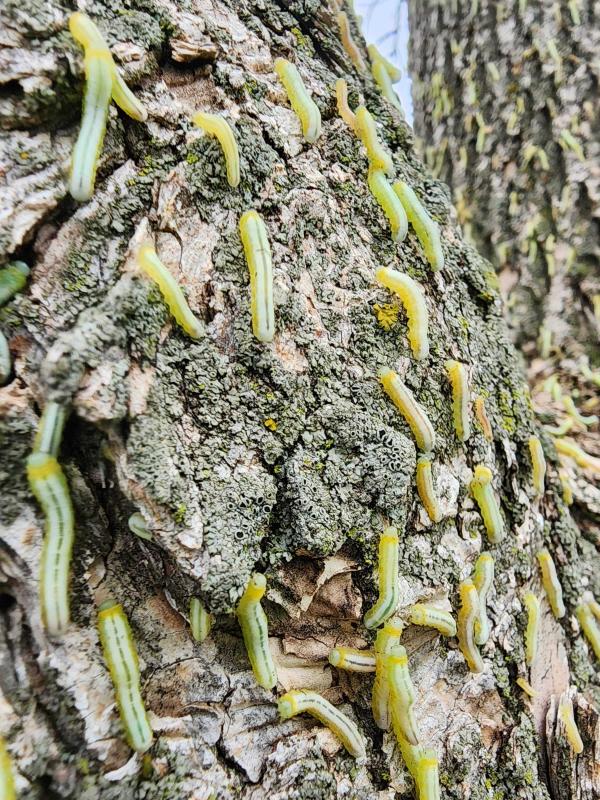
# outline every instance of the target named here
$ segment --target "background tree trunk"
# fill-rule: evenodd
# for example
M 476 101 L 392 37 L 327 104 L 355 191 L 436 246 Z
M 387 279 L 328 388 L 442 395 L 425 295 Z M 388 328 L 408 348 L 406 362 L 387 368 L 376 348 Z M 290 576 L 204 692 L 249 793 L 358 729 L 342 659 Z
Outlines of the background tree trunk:
M 68 11 L 56 1 L 12 0 L 2 8 L 5 84 L 0 102 L 5 177 L 3 253 L 25 259 L 33 269 L 28 289 L 0 312 L 15 360 L 14 380 L 0 391 L 1 429 L 2 727 L 16 770 L 23 798 L 310 798 L 410 796 L 412 789 L 391 735 L 377 731 L 370 715 L 370 677 L 337 674 L 326 661 L 335 644 L 369 645 L 361 617 L 375 598 L 374 566 L 380 530 L 390 521 L 401 529 L 401 618 L 421 598 L 457 609 L 457 586 L 486 544 L 481 519 L 466 491 L 472 468 L 482 462 L 493 468 L 509 534 L 493 551 L 497 575 L 489 606 L 494 632 L 485 650 L 486 672 L 471 676 L 454 642 L 412 625 L 405 632 L 423 737 L 439 754 L 446 797 L 598 798 L 598 674 L 572 613 L 583 590 L 600 591 L 596 538 L 578 532 L 562 499 L 551 442 L 544 438 L 549 467 L 545 498 L 534 499 L 526 440 L 536 428 L 520 363 L 509 341 L 493 271 L 460 236 L 444 185 L 428 178 L 413 152 L 412 133 L 367 78 L 356 75 L 338 40 L 334 9 L 317 2 L 131 2 L 125 10 L 100 1 L 87 9 L 103 31 L 116 58 L 150 112 L 147 124 L 133 123 L 112 109 L 94 198 L 79 207 L 66 194 L 65 173 L 80 119 L 82 55 L 66 30 Z M 40 624 L 37 582 L 43 521 L 26 484 L 25 465 L 40 409 L 50 398 L 74 405 L 60 455 L 78 516 L 71 589 L 73 622 L 65 637 L 49 642 Z M 279 724 L 273 694 L 256 687 L 232 610 L 256 567 L 269 575 L 268 617 L 281 688 L 315 688 L 354 716 L 368 741 L 368 763 L 357 766 L 328 731 L 302 718 Z M 442 228 L 446 267 L 432 275 L 413 232 L 400 247 L 391 241 L 382 212 L 366 189 L 366 154 L 336 114 L 333 83 L 341 74 L 350 78 L 353 105 L 361 99 L 377 117 L 400 176 L 413 185 Z M 111 596 L 123 602 L 141 658 L 144 696 L 157 738 L 149 759 L 132 758 L 122 733 L 96 631 L 96 605 Z M 375 380 L 380 366 L 397 367 L 428 412 L 438 435 L 435 475 L 445 520 L 432 526 L 420 504 L 414 482 L 416 452 L 410 432 Z M 237 228 L 240 213 L 254 206 L 268 223 L 275 272 L 277 333 L 273 345 L 260 345 L 251 334 L 248 276 Z M 522 589 L 541 590 L 533 555 L 544 544 L 554 552 L 569 613 L 557 624 L 543 601 L 541 654 L 530 677 L 539 695 L 530 702 L 514 682 L 524 672 Z M 379 265 L 397 265 L 424 284 L 430 315 L 431 356 L 421 364 L 411 359 L 404 316 L 372 277 Z M 206 328 L 196 342 L 172 324 L 155 288 L 135 269 L 136 248 L 148 237 L 183 286 Z M 476 424 L 467 447 L 454 436 L 444 361 L 451 356 L 469 364 L 473 392 L 485 396 L 495 440 L 489 444 Z M 308 147 L 273 69 L 275 56 L 292 57 L 323 113 L 323 134 Z M 220 146 L 194 129 L 189 120 L 196 110 L 223 111 L 234 123 L 243 163 L 240 188 L 228 189 Z M 556 722 L 556 701 L 572 685 L 585 751 L 576 759 Z M 191 640 L 186 619 L 190 596 L 199 595 L 218 618 L 212 636 L 200 646 Z M 140 509 L 154 535 L 151 544 L 131 535 L 126 519 Z

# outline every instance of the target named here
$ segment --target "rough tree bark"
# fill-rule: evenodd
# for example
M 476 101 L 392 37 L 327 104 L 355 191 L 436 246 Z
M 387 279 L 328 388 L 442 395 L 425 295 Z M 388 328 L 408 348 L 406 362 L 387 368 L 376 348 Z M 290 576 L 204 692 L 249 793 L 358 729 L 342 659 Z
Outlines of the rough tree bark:
M 600 117 L 598 109 L 600 42 L 600 4 L 595 0 L 510 0 L 506 2 L 451 0 L 445 2 L 410 0 L 410 58 L 414 84 L 415 130 L 427 147 L 429 165 L 451 186 L 461 222 L 480 251 L 498 267 L 516 340 L 532 355 L 541 332 L 538 352 L 558 351 L 572 358 L 585 354 L 597 362 L 600 321 Z
M 600 594 L 597 541 L 575 527 L 561 496 L 552 444 L 543 438 L 550 469 L 542 503 L 534 498 L 526 443 L 535 426 L 518 358 L 509 341 L 493 270 L 461 237 L 444 185 L 428 177 L 414 152 L 411 132 L 368 79 L 355 74 L 337 38 L 334 9 L 315 2 L 131 1 L 125 9 L 107 0 L 87 6 L 149 111 L 148 124 L 133 123 L 113 109 L 93 200 L 79 207 L 66 194 L 65 171 L 80 119 L 82 58 L 65 28 L 69 10 L 55 1 L 11 0 L 2 9 L 4 87 L 0 101 L 4 153 L 3 254 L 24 258 L 33 269 L 29 287 L 0 313 L 15 359 L 14 379 L 1 391 L 1 727 L 25 798 L 363 798 L 411 796 L 412 788 L 392 739 L 375 729 L 369 709 L 370 677 L 338 674 L 327 665 L 327 653 L 334 644 L 368 645 L 360 617 L 376 596 L 373 569 L 380 530 L 388 520 L 401 528 L 401 618 L 415 600 L 430 599 L 456 609 L 456 588 L 486 544 L 481 520 L 466 489 L 474 464 L 493 466 L 509 534 L 494 552 L 497 576 L 489 607 L 493 625 L 483 675 L 470 675 L 454 642 L 409 625 L 405 632 L 423 737 L 440 753 L 443 794 L 449 798 L 598 798 L 598 674 L 572 612 L 585 588 Z M 43 520 L 28 490 L 24 467 L 39 414 L 48 398 L 73 403 L 60 457 L 76 508 L 77 530 L 71 585 L 73 622 L 62 639 L 49 642 L 40 624 L 36 585 Z M 368 763 L 357 766 L 326 730 L 302 718 L 279 724 L 273 694 L 255 686 L 232 610 L 253 568 L 269 574 L 267 609 L 281 687 L 315 687 L 354 716 L 368 741 Z M 400 175 L 415 187 L 442 230 L 447 266 L 432 276 L 413 232 L 400 247 L 392 243 L 381 211 L 366 189 L 366 154 L 336 114 L 333 82 L 347 73 L 353 102 L 363 99 L 378 119 Z M 122 602 L 131 621 L 142 664 L 143 692 L 157 738 L 148 760 L 132 757 L 123 738 L 95 627 L 96 606 L 109 595 Z M 434 422 L 438 438 L 435 475 L 445 519 L 431 525 L 414 490 L 416 451 L 409 431 L 376 382 L 376 371 L 385 364 L 399 369 Z M 267 221 L 274 256 L 277 332 L 273 345 L 261 345 L 251 336 L 247 271 L 237 230 L 239 215 L 254 206 Z M 541 590 L 532 554 L 543 544 L 552 549 L 569 611 L 558 624 L 543 604 L 541 653 L 530 679 L 540 694 L 530 702 L 514 683 L 524 669 L 522 589 Z M 407 348 L 405 318 L 372 276 L 378 265 L 396 264 L 424 284 L 431 318 L 431 356 L 417 365 Z M 198 342 L 172 324 L 155 289 L 135 270 L 135 249 L 150 235 L 206 326 Z M 495 438 L 490 444 L 476 426 L 467 447 L 455 439 L 443 363 L 449 356 L 469 363 L 473 391 L 485 396 Z M 272 66 L 276 55 L 293 57 L 322 111 L 323 135 L 307 147 Z M 235 123 L 242 159 L 242 185 L 230 191 L 218 144 L 191 128 L 190 117 L 196 110 L 224 110 Z M 575 709 L 586 750 L 575 759 L 556 721 L 556 700 L 575 684 Z M 189 637 L 186 615 L 191 595 L 199 595 L 218 618 L 212 636 L 200 646 Z M 126 519 L 140 509 L 154 535 L 151 543 L 132 537 Z

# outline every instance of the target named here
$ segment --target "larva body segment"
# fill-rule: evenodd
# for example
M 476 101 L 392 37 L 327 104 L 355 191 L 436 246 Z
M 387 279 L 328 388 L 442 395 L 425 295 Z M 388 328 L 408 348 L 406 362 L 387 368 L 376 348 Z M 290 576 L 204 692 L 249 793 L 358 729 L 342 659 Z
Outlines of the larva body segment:
M 45 406 L 38 427 L 34 441 L 33 451 L 56 457 L 59 451 L 65 423 L 69 414 L 69 410 L 65 405 L 52 401 L 48 401 Z
M 412 745 L 418 745 L 420 737 L 417 724 L 414 716 L 413 707 L 415 700 L 415 693 L 409 672 L 407 655 L 404 647 L 398 645 L 393 647 L 385 659 L 387 667 L 387 675 L 390 691 L 391 714 L 394 719 L 394 728 L 399 730 L 402 736 Z
M 449 360 L 445 362 L 445 368 L 452 387 L 452 397 L 453 419 L 454 428 L 458 439 L 462 442 L 468 441 L 470 435 L 469 404 L 469 398 L 470 394 L 468 376 L 467 370 L 464 364 L 454 360 Z
M 431 454 L 423 454 L 417 458 L 416 479 L 417 489 L 421 500 L 431 521 L 437 523 L 441 521 L 443 514 L 433 485 L 432 466 Z
M 572 459 L 579 466 L 583 469 L 588 469 L 596 473 L 600 473 L 600 458 L 595 457 L 590 455 L 577 445 L 571 439 L 565 438 L 554 439 L 555 446 L 558 453 Z
M 368 158 L 371 169 L 378 170 L 382 170 L 390 177 L 394 175 L 394 165 L 390 154 L 384 147 L 379 140 L 375 121 L 369 111 L 364 106 L 360 106 L 356 109 L 355 116 L 355 132 L 366 148 Z
M 527 666 L 531 667 L 537 654 L 540 619 L 540 603 L 536 595 L 531 592 L 528 592 L 524 595 L 523 602 L 528 614 L 528 618 L 525 636 L 526 660 Z
M 339 647 L 331 650 L 328 657 L 329 663 L 336 668 L 348 671 L 365 673 L 374 672 L 376 667 L 376 658 L 374 652 L 346 647 Z
M 143 753 L 149 749 L 153 742 L 153 734 L 141 694 L 140 684 L 139 661 L 128 620 L 121 605 L 109 599 L 99 607 L 97 625 L 106 663 L 109 669 L 124 730 L 129 746 L 138 753 Z
M 285 89 L 292 108 L 300 120 L 304 137 L 307 142 L 314 143 L 321 133 L 321 115 L 318 107 L 308 92 L 295 65 L 283 58 L 276 58 L 274 67 Z
M 201 322 L 191 311 L 181 288 L 170 272 L 158 257 L 154 248 L 148 244 L 140 248 L 138 255 L 138 263 L 143 272 L 156 283 L 171 314 L 188 335 L 194 338 L 200 337 L 202 330 Z
M 0 797 L 3 800 L 16 800 L 16 792 L 11 759 L 6 746 L 4 739 L 0 736 Z
M 131 532 L 140 538 L 145 540 L 152 541 L 152 534 L 149 530 L 143 515 L 139 512 L 135 512 L 128 518 L 128 526 Z
M 543 449 L 540 440 L 537 436 L 531 436 L 528 443 L 532 462 L 532 475 L 533 483 L 536 493 L 540 496 L 544 494 L 545 488 L 546 463 Z
M 147 120 L 148 115 L 147 111 L 143 105 L 129 88 L 122 77 L 118 69 L 115 64 L 113 73 L 112 98 L 118 107 L 119 106 L 123 112 L 136 121 L 143 122 Z
M 474 404 L 475 414 L 481 427 L 483 434 L 488 441 L 493 441 L 493 433 L 490 422 L 485 409 L 485 401 L 483 397 L 479 396 L 475 398 Z
M 474 625 L 474 638 L 477 645 L 481 646 L 485 644 L 489 638 L 490 632 L 490 624 L 487 615 L 487 597 L 493 583 L 494 577 L 494 559 L 489 553 L 485 552 L 480 554 L 475 564 L 472 580 L 477 590 L 479 603 L 477 616 Z
M 385 66 L 389 76 L 393 82 L 397 82 L 402 76 L 401 70 L 394 65 L 380 53 L 377 47 L 373 44 L 368 44 L 367 50 L 372 63 L 379 61 Z
M 0 331 L 0 387 L 6 384 L 10 376 L 12 368 L 12 363 L 10 351 L 7 339 L 2 331 Z
M 563 600 L 562 589 L 558 577 L 555 565 L 551 555 L 547 549 L 544 548 L 536 554 L 540 566 L 542 577 L 542 583 L 553 613 L 556 619 L 560 619 L 565 615 L 566 611 Z
M 336 81 L 336 95 L 337 107 L 339 115 L 352 131 L 355 131 L 356 121 L 356 116 L 349 106 L 348 97 L 348 91 L 347 82 L 341 78 Z
M 582 739 L 574 717 L 574 711 L 572 701 L 567 694 L 562 694 L 559 703 L 558 716 L 566 737 L 570 745 L 576 754 L 582 753 L 584 748 Z
M 435 629 L 445 636 L 450 637 L 456 636 L 457 632 L 457 628 L 456 623 L 451 613 L 425 604 L 418 603 L 412 606 L 410 614 L 410 622 L 416 625 L 430 627 Z
M 387 179 L 383 170 L 370 168 L 368 174 L 368 184 L 371 192 L 384 212 L 389 222 L 393 241 L 401 243 L 406 236 L 408 228 L 408 221 L 402 205 L 398 199 Z
M 458 624 L 457 624 L 459 647 L 464 656 L 468 666 L 471 672 L 479 673 L 484 670 L 484 663 L 474 640 L 474 624 L 477 617 L 479 601 L 477 590 L 471 580 L 467 579 L 459 584 L 459 592 L 461 604 L 458 614 Z
M 194 115 L 193 120 L 194 124 L 201 128 L 208 134 L 216 137 L 223 151 L 226 163 L 228 182 L 233 189 L 238 186 L 240 181 L 240 164 L 239 153 L 236 139 L 233 131 L 230 125 L 222 116 L 215 114 L 200 112 Z
M 387 674 L 387 666 L 386 657 L 391 651 L 394 646 L 398 645 L 402 629 L 388 621 L 377 633 L 375 644 L 376 668 L 372 694 L 372 710 L 375 723 L 381 730 L 388 730 L 391 723 L 390 692 L 389 682 Z
M 268 621 L 260 602 L 266 590 L 266 579 L 264 574 L 254 572 L 236 609 L 236 614 L 242 631 L 244 642 L 256 681 L 261 686 L 266 689 L 273 689 L 277 683 L 277 675 L 270 650 L 268 639 Z
M 273 278 L 271 253 L 266 226 L 260 215 L 254 209 L 243 213 L 239 224 L 242 243 L 250 274 L 252 326 L 254 335 L 260 342 L 270 342 L 274 339 L 275 327 L 273 297 Z
M 19 261 L 13 261 L 6 266 L 0 269 L 0 307 L 3 306 L 25 287 L 30 272 L 29 268 L 25 262 Z
M 391 291 L 398 295 L 406 311 L 408 322 L 408 337 L 413 355 L 418 360 L 422 360 L 429 355 L 429 343 L 428 330 L 429 316 L 424 294 L 420 284 L 407 275 L 389 267 L 380 267 L 375 274 L 376 280 Z
M 387 527 L 380 537 L 379 545 L 378 578 L 379 596 L 375 605 L 364 615 L 364 624 L 369 629 L 377 628 L 387 620 L 395 611 L 398 603 L 399 593 L 398 553 L 399 546 L 398 541 L 398 533 L 396 527 Z
M 403 205 L 407 216 L 424 250 L 427 259 L 433 271 L 444 269 L 444 257 L 441 245 L 441 239 L 438 226 L 431 218 L 419 200 L 413 189 L 403 181 L 398 181 L 393 184 L 393 188 Z
M 417 763 L 417 777 L 416 781 L 419 800 L 440 800 L 439 765 L 438 759 L 435 752 L 432 748 L 425 748 Z
M 74 535 L 74 515 L 67 482 L 62 470 L 55 457 L 42 453 L 33 452 L 27 460 L 27 471 L 30 488 L 41 508 L 45 518 L 45 529 L 40 566 L 40 602 L 42 618 L 47 633 L 52 636 L 60 635 L 67 629 L 70 619 L 68 587 L 69 583 L 69 572 Z
M 426 413 L 400 378 L 396 372 L 388 368 L 381 368 L 378 374 L 379 378 L 386 393 L 403 416 L 410 427 L 419 449 L 426 453 L 433 451 L 435 447 L 435 433 Z
M 337 16 L 337 20 L 339 28 L 341 41 L 345 51 L 358 71 L 362 73 L 366 70 L 366 66 L 359 49 L 353 39 L 350 29 L 349 21 L 347 15 L 344 11 L 340 11 Z
M 592 611 L 587 603 L 583 603 L 576 607 L 576 616 L 584 634 L 592 648 L 597 659 L 600 659 L 600 627 L 597 622 Z
M 564 503 L 568 506 L 572 505 L 573 501 L 573 492 L 572 483 L 569 475 L 566 469 L 560 468 L 558 471 L 559 478 L 561 482 L 563 493 L 562 495 Z
M 190 601 L 190 625 L 193 638 L 201 644 L 209 635 L 212 627 L 212 616 L 205 608 L 201 600 L 197 597 L 192 597 Z
M 519 677 L 516 681 L 517 684 L 529 697 L 534 698 L 538 696 L 539 692 L 535 691 L 531 686 L 529 682 L 523 677 Z
M 498 504 L 492 486 L 492 474 L 490 469 L 479 464 L 475 469 L 473 478 L 470 484 L 471 491 L 480 509 L 489 540 L 494 544 L 500 542 L 504 537 L 504 525 Z
M 382 60 L 377 60 L 372 63 L 371 71 L 374 79 L 383 97 L 403 115 L 403 111 L 401 103 L 396 93 L 393 88 L 392 81 L 388 69 Z
M 285 720 L 302 713 L 308 713 L 332 731 L 340 740 L 346 749 L 354 758 L 361 759 L 366 755 L 365 743 L 355 723 L 339 710 L 320 695 L 312 691 L 300 690 L 291 690 L 278 699 L 278 709 L 281 719 Z

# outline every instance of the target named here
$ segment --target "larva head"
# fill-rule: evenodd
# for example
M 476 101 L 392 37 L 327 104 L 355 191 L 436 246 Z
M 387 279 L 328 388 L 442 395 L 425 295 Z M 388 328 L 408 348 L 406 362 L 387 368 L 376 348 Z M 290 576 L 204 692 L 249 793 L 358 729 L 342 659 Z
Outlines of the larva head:
M 487 466 L 479 465 L 475 467 L 474 474 L 473 483 L 483 487 L 489 485 L 492 479 L 492 474 L 491 470 Z
M 95 24 L 87 15 L 81 12 L 74 12 L 69 19 L 69 29 L 73 37 L 77 41 L 86 49 L 108 50 L 105 40 Z
M 279 57 L 275 59 L 274 68 L 280 78 L 285 71 L 287 66 L 290 65 L 290 62 L 283 58 Z
M 460 369 L 460 363 L 455 360 L 447 360 L 445 363 L 445 368 L 449 376 L 453 377 L 452 376 L 457 373 Z
M 282 696 L 277 702 L 279 715 L 282 720 L 286 720 L 297 714 L 296 692 L 290 691 Z
M 25 277 L 29 277 L 30 269 L 26 263 L 22 261 L 14 261 L 9 265 L 21 273 Z
M 329 653 L 328 659 L 330 664 L 336 667 L 342 663 L 343 659 L 342 655 L 338 649 L 332 649 Z
M 99 605 L 98 610 L 98 621 L 105 617 L 114 614 L 119 614 L 123 613 L 122 606 L 116 602 L 113 598 L 108 598 Z
M 459 593 L 462 604 L 478 603 L 478 595 L 476 587 L 471 579 L 466 579 L 459 584 Z
M 410 623 L 417 625 L 425 625 L 427 618 L 427 610 L 423 604 L 416 604 L 412 606 L 410 613 Z
M 396 527 L 392 526 L 388 526 L 384 531 L 381 537 L 381 542 L 390 543 L 398 543 L 398 531 Z
M 389 382 L 395 377 L 396 373 L 388 367 L 382 367 L 377 370 L 377 375 L 379 379 L 384 385 Z
M 423 468 L 431 467 L 432 459 L 432 454 L 430 453 L 420 454 L 417 460 L 417 466 Z
M 266 577 L 261 573 L 254 573 L 249 582 L 246 591 L 246 596 L 251 600 L 260 600 L 263 596 L 266 590 Z

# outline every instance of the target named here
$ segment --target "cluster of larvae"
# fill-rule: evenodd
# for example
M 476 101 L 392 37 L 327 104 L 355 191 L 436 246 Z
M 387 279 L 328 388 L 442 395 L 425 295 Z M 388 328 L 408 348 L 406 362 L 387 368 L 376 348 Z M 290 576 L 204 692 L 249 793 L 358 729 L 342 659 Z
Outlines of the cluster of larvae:
M 341 669 L 375 673 L 372 706 L 375 722 L 383 731 L 392 728 L 421 800 L 439 799 L 438 758 L 432 749 L 422 744 L 413 709 L 416 695 L 409 675 L 407 652 L 399 643 L 403 625 L 397 618 L 399 575 L 397 530 L 391 526 L 380 535 L 378 568 L 379 598 L 363 619 L 367 629 L 377 630 L 373 652 L 340 647 L 330 651 L 330 664 Z M 60 636 L 70 621 L 68 581 L 74 533 L 74 515 L 67 482 L 57 458 L 69 408 L 49 401 L 44 408 L 27 466 L 29 485 L 45 516 L 45 530 L 40 567 L 40 605 L 43 622 L 49 636 Z M 91 196 L 111 98 L 134 119 L 145 121 L 147 112 L 123 82 L 101 33 L 87 16 L 77 11 L 70 17 L 70 31 L 85 49 L 86 86 L 81 130 L 73 152 L 70 187 L 74 199 L 85 200 Z M 444 258 L 439 231 L 410 186 L 402 181 L 389 184 L 395 172 L 392 158 L 378 138 L 375 120 L 363 105 L 352 111 L 348 104 L 346 81 L 339 79 L 336 85 L 339 114 L 366 147 L 369 164 L 368 186 L 387 217 L 394 242 L 403 242 L 410 221 L 433 271 L 443 269 Z M 153 736 L 141 693 L 138 657 L 127 618 L 121 605 L 110 599 L 98 608 L 99 636 L 114 687 L 126 740 L 140 754 L 151 748 Z M 487 642 L 490 632 L 485 603 L 494 577 L 494 560 L 488 552 L 479 555 L 472 578 L 459 584 L 460 604 L 456 623 L 450 612 L 419 603 L 410 609 L 410 623 L 431 627 L 448 637 L 456 636 L 470 671 L 480 672 L 485 668 L 478 648 Z M 239 219 L 240 234 L 250 274 L 252 326 L 255 337 L 262 342 L 271 342 L 275 331 L 272 265 L 266 226 L 257 211 L 249 210 Z M 419 449 L 416 479 L 418 493 L 431 520 L 439 523 L 442 514 L 432 481 L 432 454 L 435 448 L 435 433 L 427 414 L 395 371 L 385 367 L 378 374 L 384 390 L 407 422 Z M 277 687 L 277 674 L 269 647 L 267 618 L 260 602 L 266 591 L 266 576 L 254 572 L 235 611 L 256 682 L 268 691 Z M 367 746 L 355 723 L 320 695 L 308 690 L 291 690 L 277 700 L 282 720 L 307 712 L 330 728 L 354 757 L 364 759 Z M 387 266 L 376 272 L 377 281 L 399 296 L 407 315 L 409 344 L 416 360 L 429 356 L 427 304 L 421 286 L 407 275 Z M 201 323 L 188 306 L 184 292 L 148 243 L 138 251 L 138 266 L 158 287 L 174 319 L 189 336 L 201 336 Z M 321 115 L 293 64 L 279 57 L 274 66 L 301 124 L 305 140 L 313 144 L 321 133 Z M 484 465 L 477 465 L 470 488 L 479 507 L 490 542 L 501 542 L 505 525 L 492 486 L 492 471 Z M 235 188 L 241 179 L 236 136 L 227 122 L 217 114 L 197 113 L 193 122 L 218 139 L 225 157 L 228 183 Z M 445 366 L 451 386 L 454 427 L 459 441 L 466 442 L 470 435 L 468 371 L 465 365 L 450 359 Z M 555 616 L 565 615 L 561 589 L 549 552 L 538 552 L 543 584 Z M 384 96 L 399 109 L 391 84 L 399 77 L 396 69 L 371 46 L 372 73 Z M 592 600 L 577 607 L 577 618 L 600 659 L 600 606 Z M 0 306 L 24 287 L 28 271 L 26 265 L 16 261 L 0 272 Z M 523 599 L 528 612 L 526 647 L 528 667 L 535 658 L 540 601 L 530 592 Z M 199 598 L 191 597 L 189 615 L 193 638 L 200 643 L 210 634 L 212 619 Z M 534 487 L 540 496 L 544 491 L 545 461 L 539 438 L 530 437 Z M 364 60 L 352 39 L 346 14 L 340 11 L 338 18 L 342 41 L 358 71 L 365 71 Z M 581 741 L 567 700 L 558 711 L 570 741 L 578 753 Z M 488 441 L 494 439 L 482 396 L 474 401 L 476 416 Z M 152 538 L 141 513 L 134 513 L 129 520 L 130 529 L 144 540 Z M 0 783 L 11 780 L 9 755 L 0 739 Z M 524 677 L 517 682 L 531 695 L 534 691 Z

